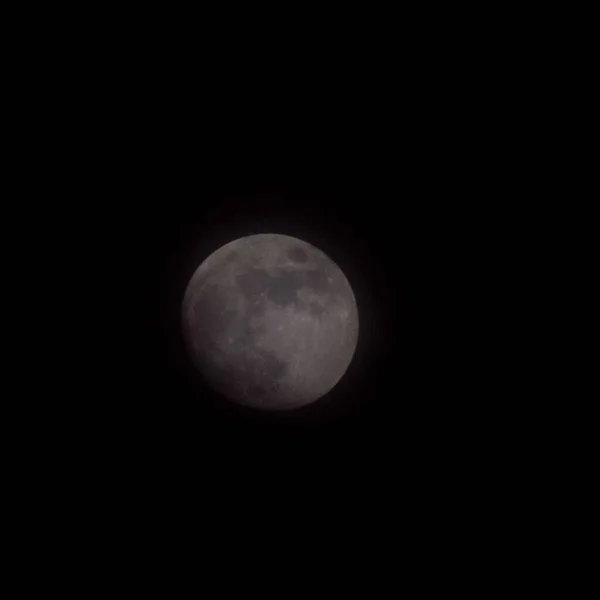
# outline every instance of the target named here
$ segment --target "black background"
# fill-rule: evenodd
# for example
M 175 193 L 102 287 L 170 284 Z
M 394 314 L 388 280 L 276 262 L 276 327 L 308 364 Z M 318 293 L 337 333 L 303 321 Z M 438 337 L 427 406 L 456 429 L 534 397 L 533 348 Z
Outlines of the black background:
M 66 400 L 59 442 L 77 467 L 73 483 L 98 504 L 98 523 L 134 530 L 138 540 L 197 527 L 226 549 L 229 540 L 303 536 L 303 531 L 334 530 L 337 544 L 362 532 L 398 527 L 424 545 L 430 529 L 458 526 L 464 513 L 475 514 L 495 484 L 486 478 L 499 451 L 491 444 L 500 429 L 494 381 L 485 377 L 486 352 L 477 339 L 487 335 L 490 319 L 482 308 L 486 293 L 480 282 L 488 267 L 481 252 L 495 225 L 488 209 L 499 193 L 492 157 L 480 140 L 491 134 L 483 105 L 479 108 L 450 92 L 461 85 L 456 77 L 430 77 L 431 70 L 403 71 L 402 95 L 371 87 L 372 101 L 334 81 L 333 90 L 294 82 L 267 88 L 257 74 L 232 86 L 203 85 L 170 66 L 159 76 L 150 68 L 142 82 L 138 71 L 125 67 L 120 86 L 90 86 L 68 109 L 79 115 L 66 164 L 77 205 L 65 213 L 79 239 L 68 247 L 73 289 L 70 307 L 80 338 L 66 364 L 76 401 Z M 355 292 L 361 321 L 357 351 L 345 377 L 329 394 L 308 407 L 287 413 L 260 413 L 228 404 L 206 387 L 184 352 L 179 313 L 185 288 L 196 267 L 218 247 L 241 236 L 271 232 L 295 236 L 319 247 L 341 267 Z
M 97 454 L 113 464 L 126 482 L 162 481 L 161 490 L 176 485 L 218 505 L 227 498 L 242 508 L 247 498 L 275 498 L 287 484 L 310 498 L 353 486 L 352 496 L 369 497 L 372 478 L 395 490 L 406 477 L 431 482 L 431 469 L 452 479 L 467 461 L 478 461 L 481 454 L 472 450 L 489 435 L 490 422 L 482 414 L 483 404 L 475 399 L 480 373 L 473 365 L 479 349 L 472 336 L 481 297 L 475 237 L 486 237 L 491 228 L 478 203 L 487 160 L 459 117 L 449 120 L 426 102 L 422 91 L 404 99 L 396 122 L 387 111 L 383 120 L 372 108 L 358 120 L 341 105 L 306 107 L 301 100 L 279 106 L 248 105 L 242 113 L 218 97 L 196 120 L 195 106 L 167 104 L 159 120 L 154 105 L 100 113 L 97 150 L 82 171 L 91 199 L 78 229 L 98 267 L 77 267 L 79 295 L 85 278 L 98 302 L 94 323 L 95 346 L 82 341 L 92 374 L 87 392 L 99 400 L 83 404 L 89 429 L 81 428 L 82 437 L 100 431 L 106 436 Z M 207 388 L 185 354 L 180 329 L 180 308 L 185 287 L 196 267 L 215 249 L 236 238 L 264 231 L 296 236 L 319 247 L 343 269 L 356 295 L 360 317 L 359 347 L 347 374 L 330 394 L 307 408 L 283 414 L 258 413 L 227 404 Z
M 241 22 L 249 41 L 228 27 L 211 38 L 209 21 L 191 20 L 191 32 L 144 25 L 140 19 L 108 18 L 124 27 L 121 36 L 102 28 L 93 40 L 91 25 L 81 22 L 63 37 L 44 23 L 52 42 L 32 52 L 31 68 L 19 70 L 27 85 L 16 90 L 27 117 L 17 121 L 22 145 L 35 156 L 22 181 L 42 188 L 18 198 L 28 214 L 18 244 L 42 240 L 23 272 L 33 283 L 32 340 L 27 337 L 25 387 L 32 390 L 13 456 L 32 455 L 31 466 L 18 470 L 36 489 L 27 494 L 29 520 L 54 526 L 45 555 L 54 556 L 67 522 L 74 524 L 72 549 L 97 548 L 100 566 L 119 560 L 123 573 L 161 563 L 172 553 L 177 568 L 187 559 L 202 581 L 216 563 L 224 573 L 218 584 L 244 580 L 238 568 L 247 563 L 264 583 L 285 564 L 294 571 L 285 592 L 320 565 L 338 580 L 352 580 L 373 555 L 376 570 L 405 574 L 419 564 L 424 574 L 417 584 L 439 579 L 429 566 L 433 556 L 470 577 L 482 549 L 500 537 L 492 529 L 511 531 L 511 510 L 521 511 L 524 486 L 505 486 L 504 481 L 525 483 L 538 468 L 540 448 L 523 467 L 518 435 L 531 439 L 534 428 L 523 422 L 526 390 L 505 383 L 519 339 L 502 346 L 498 329 L 510 325 L 510 305 L 521 306 L 523 291 L 492 258 L 511 254 L 510 225 L 523 222 L 523 199 L 536 193 L 516 180 L 531 167 L 534 133 L 527 125 L 540 108 L 536 100 L 527 105 L 525 85 L 539 69 L 538 57 L 517 70 L 504 58 L 513 39 L 504 32 L 483 51 L 493 20 L 464 21 L 470 36 L 430 9 L 422 21 L 379 19 L 369 32 L 338 22 L 323 27 L 325 47 L 317 50 L 303 28 L 291 54 Z M 325 251 L 343 269 L 357 297 L 360 319 L 358 349 L 346 375 L 331 393 L 311 406 L 286 414 L 256 413 L 226 403 L 205 386 L 185 354 L 179 329 L 182 294 L 195 268 L 216 248 L 239 237 L 264 231 L 298 236 Z M 349 39 L 337 42 L 330 32 L 344 32 Z M 47 267 L 47 280 L 37 275 L 41 264 Z M 473 551 L 463 560 L 461 543 Z M 42 321 L 54 330 L 38 333 Z
M 183 498 L 201 498 L 201 504 L 247 516 L 252 506 L 287 512 L 294 506 L 317 506 L 319 496 L 337 497 L 342 504 L 368 502 L 380 484 L 395 498 L 406 487 L 413 494 L 434 482 L 455 481 L 459 471 L 481 457 L 474 449 L 489 432 L 472 394 L 477 375 L 472 368 L 473 351 L 464 314 L 478 310 L 465 271 L 463 211 L 458 188 L 466 189 L 459 163 L 449 154 L 439 155 L 445 136 L 432 120 L 427 134 L 440 142 L 423 144 L 423 127 L 406 127 L 397 149 L 357 132 L 351 146 L 335 133 L 337 144 L 325 144 L 323 132 L 292 127 L 281 132 L 263 127 L 219 130 L 198 152 L 179 137 L 159 137 L 135 168 L 140 171 L 134 202 L 121 204 L 122 237 L 115 235 L 110 258 L 122 280 L 111 291 L 114 309 L 110 325 L 118 344 L 110 369 L 111 398 L 103 409 L 118 437 L 118 451 L 113 456 L 127 481 L 156 482 L 163 489 L 179 490 Z M 206 387 L 185 353 L 180 328 L 180 309 L 184 290 L 195 268 L 214 250 L 233 239 L 265 231 L 296 236 L 321 248 L 343 269 L 354 289 L 361 317 L 357 353 L 344 379 L 325 397 L 308 407 L 287 413 L 262 413 L 230 405 Z M 332 508 L 319 507 L 322 517 Z M 412 117 L 422 122 L 422 112 Z

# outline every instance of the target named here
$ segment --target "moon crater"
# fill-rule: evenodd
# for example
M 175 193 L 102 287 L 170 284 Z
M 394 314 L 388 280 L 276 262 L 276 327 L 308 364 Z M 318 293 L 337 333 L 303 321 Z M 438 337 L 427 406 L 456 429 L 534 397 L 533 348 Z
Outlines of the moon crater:
M 288 257 L 293 261 L 298 263 L 302 263 L 308 261 L 308 256 L 304 250 L 301 247 L 297 246 L 292 248 L 288 251 Z

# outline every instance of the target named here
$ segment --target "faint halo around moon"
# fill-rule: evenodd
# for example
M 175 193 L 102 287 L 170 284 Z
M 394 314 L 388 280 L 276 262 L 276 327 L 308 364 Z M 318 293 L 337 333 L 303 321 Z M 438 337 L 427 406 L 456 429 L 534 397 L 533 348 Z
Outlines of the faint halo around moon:
M 359 325 L 357 305 L 350 284 L 339 267 L 319 249 L 297 238 L 278 234 L 259 234 L 237 239 L 216 250 L 196 269 L 186 288 L 182 309 L 182 328 L 187 349 L 195 365 L 213 389 L 230 400 L 243 405 L 266 410 L 289 410 L 312 403 L 332 389 L 346 372 L 356 349 Z

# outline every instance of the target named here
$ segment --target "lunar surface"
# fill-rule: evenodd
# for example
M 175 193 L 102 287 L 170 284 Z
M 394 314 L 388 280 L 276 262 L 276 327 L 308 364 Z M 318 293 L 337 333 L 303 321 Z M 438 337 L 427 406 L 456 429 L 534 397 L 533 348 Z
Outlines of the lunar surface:
M 358 311 L 351 286 L 338 266 L 318 248 L 296 238 L 275 234 L 260 234 L 237 239 L 216 250 L 195 271 L 185 291 L 182 310 L 183 335 L 192 360 L 212 388 L 228 399 L 240 404 L 264 410 L 289 410 L 311 403 L 330 391 L 344 375 L 355 352 L 358 336 Z

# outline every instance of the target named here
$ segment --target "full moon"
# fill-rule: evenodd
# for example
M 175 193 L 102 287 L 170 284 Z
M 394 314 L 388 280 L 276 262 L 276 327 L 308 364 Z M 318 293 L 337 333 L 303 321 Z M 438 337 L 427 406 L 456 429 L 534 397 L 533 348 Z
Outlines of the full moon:
M 358 310 L 351 286 L 341 269 L 322 251 L 308 243 L 290 236 L 275 234 L 260 234 L 237 239 L 216 250 L 196 269 L 186 288 L 182 309 L 182 331 L 191 359 L 206 381 L 217 393 L 238 404 L 264 410 L 290 410 L 314 402 L 332 389 L 344 375 L 354 355 L 358 338 Z

